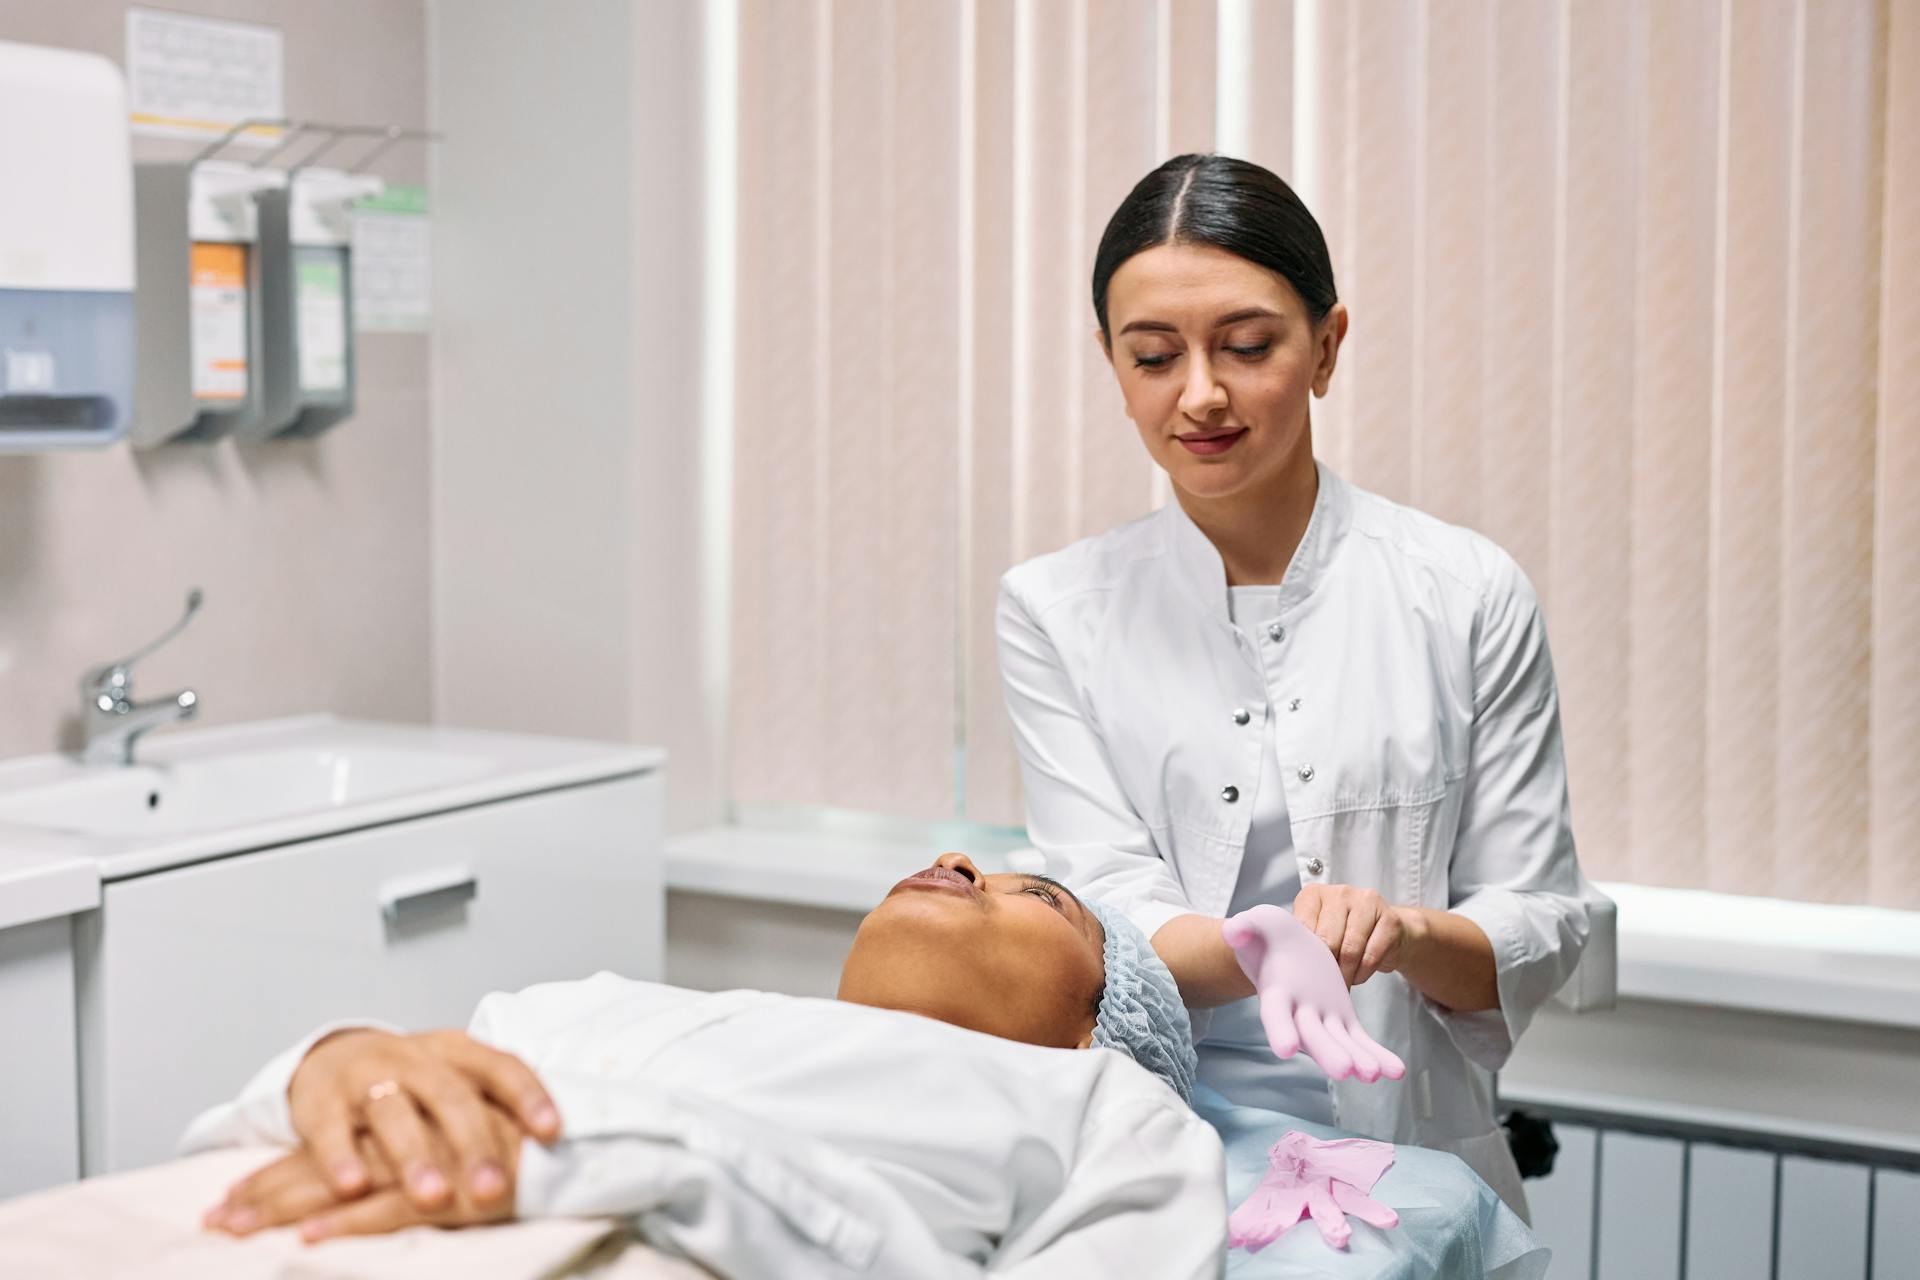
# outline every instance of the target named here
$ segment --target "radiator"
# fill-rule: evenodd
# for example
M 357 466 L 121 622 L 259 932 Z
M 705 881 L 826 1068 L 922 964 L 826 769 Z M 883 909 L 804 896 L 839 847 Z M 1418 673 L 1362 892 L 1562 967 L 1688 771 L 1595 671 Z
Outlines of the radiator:
M 1551 1280 L 1920 1280 L 1920 1150 L 1708 1121 L 1612 1111 L 1583 1102 L 1507 1096 L 1505 1106 L 1550 1118 L 1559 1149 L 1551 1174 L 1525 1183 L 1536 1234 L 1554 1250 Z

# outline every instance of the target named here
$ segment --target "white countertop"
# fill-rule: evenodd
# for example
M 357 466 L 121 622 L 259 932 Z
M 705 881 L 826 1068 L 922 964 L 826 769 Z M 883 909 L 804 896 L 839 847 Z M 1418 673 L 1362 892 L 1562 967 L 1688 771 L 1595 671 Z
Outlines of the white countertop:
M 1618 905 L 1618 998 L 1687 1003 L 1905 1027 L 1920 1027 L 1920 913 L 1793 902 L 1604 882 L 1597 886 Z M 672 890 L 865 913 L 903 876 L 926 865 L 937 850 L 926 840 L 835 835 L 749 826 L 724 826 L 689 833 L 667 841 L 667 885 Z M 975 857 L 984 870 L 1043 869 L 1038 853 L 1020 851 Z
M 169 766 L 213 758 L 240 758 L 276 751 L 349 751 L 368 748 L 442 754 L 462 761 L 461 776 L 396 794 L 245 823 L 218 830 L 115 836 L 88 835 L 0 820 L 0 927 L 87 909 L 98 903 L 100 883 L 219 857 L 552 790 L 654 771 L 666 763 L 662 749 L 498 732 L 367 722 L 317 715 L 235 726 L 156 733 L 139 742 L 138 765 L 165 772 Z M 99 778 L 103 767 L 85 765 L 68 756 L 48 755 L 0 763 L 0 799 Z

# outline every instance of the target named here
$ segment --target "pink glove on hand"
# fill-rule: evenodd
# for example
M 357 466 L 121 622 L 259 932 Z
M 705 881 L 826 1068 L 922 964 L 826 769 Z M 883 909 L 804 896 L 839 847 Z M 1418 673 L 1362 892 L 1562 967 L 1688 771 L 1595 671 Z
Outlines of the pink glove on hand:
M 1321 1141 L 1291 1129 L 1269 1150 L 1270 1170 L 1251 1195 L 1229 1216 L 1229 1247 L 1259 1250 L 1310 1214 L 1329 1247 L 1344 1248 L 1352 1236 L 1347 1214 L 1377 1227 L 1390 1228 L 1399 1223 L 1395 1211 L 1367 1194 L 1394 1160 L 1394 1145 L 1362 1139 Z
M 1321 939 L 1282 908 L 1266 903 L 1224 920 L 1223 934 L 1241 968 L 1255 986 L 1261 1020 L 1275 1054 L 1285 1060 L 1301 1049 L 1332 1079 L 1358 1078 L 1369 1084 L 1383 1076 L 1398 1080 L 1406 1074 L 1402 1060 L 1373 1040 L 1360 1023 L 1336 958 Z

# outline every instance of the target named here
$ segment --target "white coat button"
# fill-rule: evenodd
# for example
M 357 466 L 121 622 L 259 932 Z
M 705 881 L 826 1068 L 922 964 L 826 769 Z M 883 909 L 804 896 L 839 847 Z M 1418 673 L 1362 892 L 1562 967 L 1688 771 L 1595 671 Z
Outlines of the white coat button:
M 1303 782 L 1311 782 L 1314 776 L 1314 769 L 1309 765 L 1302 765 L 1298 771 L 1298 777 Z
M 1232 714 L 1233 722 L 1237 725 L 1244 726 L 1250 722 L 1250 712 L 1244 708 L 1238 708 Z
M 1290 700 L 1288 706 L 1290 711 L 1298 712 L 1302 704 L 1302 700 L 1296 697 Z
M 1230 785 L 1223 788 L 1221 792 L 1221 798 L 1228 803 L 1233 803 L 1238 800 L 1239 793 L 1237 787 Z
M 1305 867 L 1309 875 L 1317 876 L 1323 873 L 1325 869 L 1325 864 L 1320 858 L 1314 857 L 1307 860 Z
M 1284 641 L 1286 634 L 1286 630 L 1282 625 L 1277 623 L 1270 623 L 1267 628 L 1267 633 L 1272 640 L 1276 642 Z

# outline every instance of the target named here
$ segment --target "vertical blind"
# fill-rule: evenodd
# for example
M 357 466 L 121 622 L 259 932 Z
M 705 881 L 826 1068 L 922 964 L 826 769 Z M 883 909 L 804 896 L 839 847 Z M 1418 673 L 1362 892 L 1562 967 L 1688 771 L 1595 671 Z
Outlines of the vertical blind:
M 1561 681 L 1577 839 L 1593 876 L 1745 893 L 1920 908 L 1920 0 L 1368 0 L 741 0 L 731 789 L 737 804 L 821 805 L 1018 824 L 1018 771 L 1000 697 L 991 628 L 997 580 L 1008 565 L 1141 514 L 1166 499 L 1098 350 L 1086 281 L 1103 223 L 1134 181 L 1169 155 L 1227 147 L 1288 177 L 1324 226 L 1353 325 L 1330 396 L 1313 407 L 1316 452 L 1357 484 L 1484 531 L 1514 554 L 1540 589 Z

